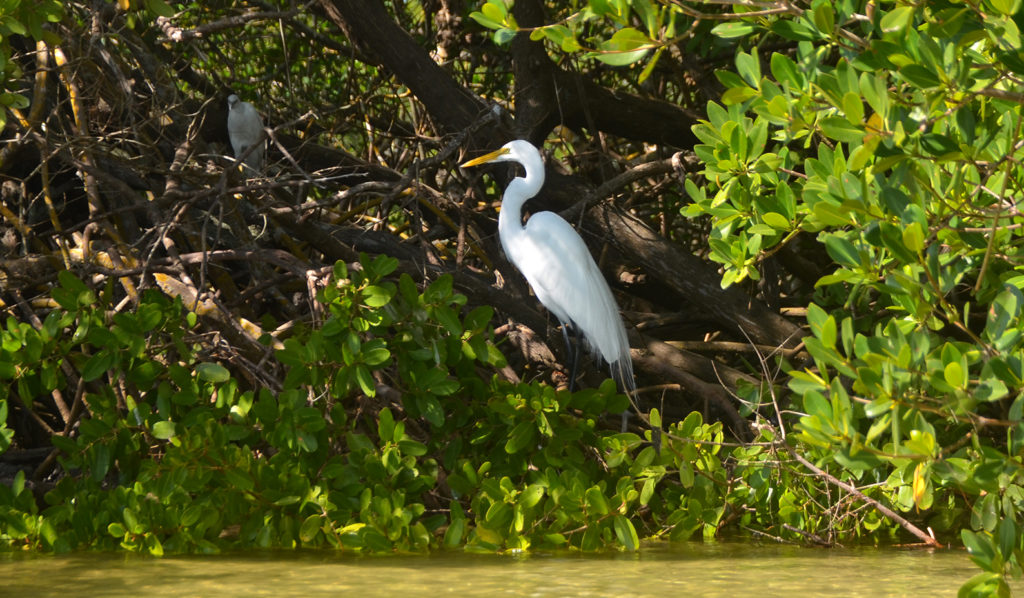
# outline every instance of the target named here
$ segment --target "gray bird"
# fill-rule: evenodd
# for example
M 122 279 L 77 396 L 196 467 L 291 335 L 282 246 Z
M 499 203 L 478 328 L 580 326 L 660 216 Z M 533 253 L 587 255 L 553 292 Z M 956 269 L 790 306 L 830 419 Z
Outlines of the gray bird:
M 229 136 L 236 160 L 245 156 L 243 162 L 250 169 L 257 173 L 262 171 L 265 158 L 264 125 L 261 117 L 252 104 L 240 100 L 237 95 L 233 94 L 228 97 L 229 111 L 227 122 Z M 257 147 L 249 151 L 252 146 Z

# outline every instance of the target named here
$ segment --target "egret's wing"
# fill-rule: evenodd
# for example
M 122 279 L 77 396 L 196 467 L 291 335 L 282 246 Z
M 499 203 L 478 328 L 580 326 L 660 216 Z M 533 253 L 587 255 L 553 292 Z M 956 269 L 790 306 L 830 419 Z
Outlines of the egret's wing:
M 628 341 L 617 305 L 605 280 L 581 237 L 564 219 L 551 212 L 541 212 L 532 216 L 527 222 L 520 246 L 509 257 L 523 273 L 541 302 L 553 312 L 563 323 L 568 320 L 578 327 L 588 342 L 612 367 L 613 376 L 628 389 L 635 389 Z

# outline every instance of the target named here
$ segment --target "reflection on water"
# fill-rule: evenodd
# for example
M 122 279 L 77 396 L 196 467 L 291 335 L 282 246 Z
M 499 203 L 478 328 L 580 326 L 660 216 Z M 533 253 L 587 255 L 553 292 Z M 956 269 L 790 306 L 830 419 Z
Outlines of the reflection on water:
M 330 552 L 282 552 L 233 555 L 152 558 L 119 554 L 77 554 L 66 556 L 33 556 L 0 554 L 0 575 L 5 596 L 78 598 L 127 596 L 188 598 L 192 597 L 317 596 L 421 596 L 436 594 L 467 596 L 686 596 L 738 598 L 744 596 L 822 596 L 839 597 L 954 596 L 962 583 L 979 571 L 962 551 L 916 551 L 888 549 L 818 549 L 731 543 L 647 546 L 637 554 L 589 555 L 531 553 L 524 556 L 449 553 L 426 556 L 357 557 Z

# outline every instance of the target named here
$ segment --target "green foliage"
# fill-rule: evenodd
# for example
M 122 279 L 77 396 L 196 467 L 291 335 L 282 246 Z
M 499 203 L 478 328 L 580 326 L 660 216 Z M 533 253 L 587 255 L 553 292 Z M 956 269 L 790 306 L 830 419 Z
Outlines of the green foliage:
M 38 506 L 21 473 L 10 488 L 0 486 L 0 537 L 4 544 L 62 551 L 87 547 L 148 552 L 214 552 L 230 547 L 329 547 L 370 552 L 419 551 L 440 545 L 490 551 L 545 546 L 596 550 L 616 545 L 634 551 L 642 538 L 656 533 L 683 540 L 698 531 L 713 536 L 721 521 L 730 480 L 720 456 L 721 424 L 704 424 L 697 413 L 673 427 L 661 455 L 635 435 L 602 431 L 599 420 L 629 406 L 612 382 L 572 394 L 540 384 L 514 384 L 487 373 L 504 366 L 504 358 L 490 339 L 491 308 L 467 309 L 446 275 L 420 290 L 407 275 L 392 277 L 398 261 L 382 256 L 351 267 L 338 263 L 333 281 L 318 296 L 328 317 L 321 326 L 297 331 L 275 354 L 289 370 L 280 389 L 248 388 L 233 368 L 203 353 L 189 333 L 196 321 L 178 301 L 149 290 L 135 311 L 111 313 L 107 290 L 97 292 L 66 271 L 52 294 L 56 306 L 40 329 L 9 319 L 2 338 L 1 369 L 13 382 L 0 400 L 2 411 L 12 402 L 30 407 L 52 389 L 68 387 L 62 362 L 73 364 L 85 383 L 88 412 L 73 434 L 53 436 L 65 474 Z
M 7 122 L 7 109 L 21 110 L 29 106 L 29 99 L 21 94 L 20 83 L 23 73 L 17 62 L 13 60 L 10 39 L 14 36 L 25 36 L 37 41 L 43 41 L 52 45 L 57 43 L 59 38 L 44 28 L 47 24 L 59 21 L 63 15 L 63 6 L 55 0 L 9 0 L 0 4 L 0 108 L 0 128 Z
M 750 18 L 718 32 L 726 37 L 755 36 L 758 42 L 777 36 L 794 42 L 792 51 L 760 53 L 756 47 L 736 53 L 735 70 L 716 73 L 725 90 L 719 103 L 708 104 L 707 119 L 693 129 L 702 143 L 694 149 L 705 165 L 706 187 L 687 181 L 686 189 L 694 203 L 683 212 L 690 217 L 711 216 L 710 257 L 723 266 L 723 286 L 759 278 L 762 261 L 779 251 L 824 251 L 833 264 L 816 282 L 817 293 L 806 314 L 811 334 L 803 341 L 813 363 L 790 371 L 789 389 L 796 410 L 802 413 L 793 439 L 819 461 L 836 463 L 851 481 L 883 481 L 894 505 L 906 513 L 921 513 L 936 531 L 963 529 L 962 540 L 984 573 L 965 586 L 964 592 L 1005 590 L 1004 574 L 1020 574 L 1024 547 L 1019 530 L 1024 520 L 1024 470 L 1020 463 L 1024 438 L 1024 328 L 1021 321 L 1022 220 L 1015 207 L 1022 194 L 1021 45 L 1017 21 L 1020 2 L 986 3 L 986 16 L 957 3 L 877 5 L 871 19 L 860 19 L 862 3 L 815 2 L 799 15 Z
M 558 52 L 576 53 L 612 66 L 626 66 L 636 63 L 655 52 L 639 80 L 645 80 L 667 43 L 676 36 L 677 20 L 682 13 L 677 9 L 667 5 L 658 7 L 647 0 L 611 2 L 604 0 L 591 0 L 580 9 L 569 12 L 554 24 L 533 28 L 529 33 L 532 40 L 544 40 Z M 507 44 L 520 29 L 510 11 L 511 2 L 504 0 L 487 0 L 478 11 L 470 14 L 471 18 L 484 27 L 494 30 L 493 40 L 500 45 Z M 607 26 L 611 30 L 606 38 L 589 34 L 591 26 L 599 23 Z M 633 19 L 643 23 L 642 29 L 633 26 Z
M 704 43 L 695 43 L 697 30 L 705 34 L 702 41 L 715 40 L 708 35 L 711 20 L 701 21 L 704 13 L 681 3 L 656 2 L 651 0 L 589 0 L 585 2 L 549 7 L 558 13 L 551 16 L 554 23 L 529 29 L 530 40 L 545 42 L 553 53 L 578 56 L 614 67 L 630 66 L 645 62 L 636 82 L 643 83 L 652 73 L 663 53 L 672 46 L 684 44 L 688 53 L 705 55 L 713 48 Z M 493 38 L 497 45 L 508 44 L 518 31 L 523 31 L 511 13 L 512 0 L 486 0 L 470 17 L 480 25 L 494 31 Z M 747 28 L 741 31 L 732 29 L 732 36 L 746 34 Z M 718 12 L 719 7 L 712 6 L 710 10 Z

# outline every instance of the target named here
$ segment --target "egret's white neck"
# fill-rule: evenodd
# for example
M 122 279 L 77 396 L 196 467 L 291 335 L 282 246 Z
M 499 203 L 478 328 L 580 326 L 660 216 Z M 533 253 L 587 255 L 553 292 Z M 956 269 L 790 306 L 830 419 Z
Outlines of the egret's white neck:
M 503 195 L 499 220 L 499 234 L 503 236 L 515 234 L 522 231 L 522 208 L 524 203 L 539 192 L 544 182 L 544 165 L 538 153 L 535 160 L 530 156 L 524 158 L 525 177 L 515 177 L 508 185 Z

